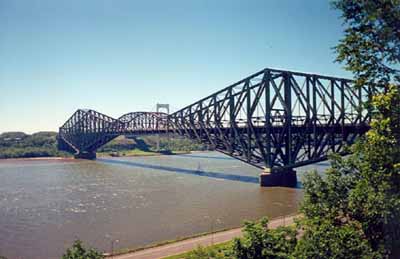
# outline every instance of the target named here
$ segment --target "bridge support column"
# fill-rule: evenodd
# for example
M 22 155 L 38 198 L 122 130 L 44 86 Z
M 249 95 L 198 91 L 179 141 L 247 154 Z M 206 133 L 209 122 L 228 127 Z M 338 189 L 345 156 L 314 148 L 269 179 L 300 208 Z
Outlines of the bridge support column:
M 297 180 L 296 171 L 292 169 L 276 169 L 266 168 L 260 175 L 260 186 L 263 187 L 295 187 L 297 184 Z
M 94 152 L 81 152 L 79 153 L 74 155 L 74 158 L 79 159 L 87 159 L 92 160 L 96 159 L 96 153 Z

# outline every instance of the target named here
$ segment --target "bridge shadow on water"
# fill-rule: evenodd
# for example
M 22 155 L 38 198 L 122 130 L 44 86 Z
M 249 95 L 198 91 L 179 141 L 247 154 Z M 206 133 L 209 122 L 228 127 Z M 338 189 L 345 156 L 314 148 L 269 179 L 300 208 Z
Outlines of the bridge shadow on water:
M 195 170 L 193 169 L 182 168 L 159 165 L 156 165 L 141 163 L 130 161 L 120 160 L 108 159 L 100 158 L 102 159 L 97 159 L 97 161 L 108 164 L 124 165 L 127 166 L 143 168 L 152 169 L 162 171 L 185 174 L 220 179 L 250 183 L 259 183 L 259 179 L 258 177 L 238 175 L 224 173 L 218 172 L 214 172 L 204 171 L 200 169 Z

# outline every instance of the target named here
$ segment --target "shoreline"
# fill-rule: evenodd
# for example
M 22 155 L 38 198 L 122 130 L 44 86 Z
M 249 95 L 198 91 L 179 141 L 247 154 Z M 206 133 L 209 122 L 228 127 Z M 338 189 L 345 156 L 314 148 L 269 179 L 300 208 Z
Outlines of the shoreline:
M 25 161 L 37 161 L 54 160 L 75 160 L 75 158 L 73 157 L 22 157 L 18 158 L 0 158 L 0 162 L 3 161 Z
M 114 156 L 109 154 L 99 153 L 97 157 L 102 158 L 108 158 L 113 157 L 111 158 L 120 157 L 141 157 L 160 156 L 166 156 L 177 155 L 190 154 L 196 151 L 173 151 L 172 153 L 168 154 L 169 153 L 153 152 L 148 152 L 140 154 L 131 154 L 119 156 Z M 121 152 L 123 152 L 122 150 Z M 175 153 L 176 152 L 178 153 Z
M 235 227 L 211 232 L 200 233 L 196 235 L 169 240 L 132 249 L 127 248 L 119 250 L 112 254 L 105 253 L 106 258 L 127 259 L 159 259 L 189 252 L 195 249 L 199 246 L 203 246 L 203 247 L 215 245 L 231 241 L 233 238 L 241 236 L 243 227 Z M 294 223 L 294 219 L 300 216 L 298 212 L 296 213 L 280 216 L 270 219 L 268 225 L 272 229 L 282 226 L 292 225 Z
M 177 153 L 165 154 L 156 152 L 152 153 L 144 154 L 134 154 L 122 156 L 114 156 L 107 154 L 99 154 L 98 158 L 107 158 L 128 157 L 140 157 L 159 156 L 163 156 L 180 155 L 193 154 L 197 153 L 214 152 L 212 151 L 207 150 L 203 151 L 199 151 L 198 150 L 194 151 L 174 151 L 179 153 Z M 58 161 L 62 160 L 69 161 L 80 160 L 82 159 L 77 159 L 72 156 L 70 157 L 63 157 L 57 156 L 51 157 L 53 156 L 49 156 L 47 157 L 30 157 L 8 158 L 0 158 L 0 162 L 13 161 L 47 161 L 45 160 L 54 161 Z

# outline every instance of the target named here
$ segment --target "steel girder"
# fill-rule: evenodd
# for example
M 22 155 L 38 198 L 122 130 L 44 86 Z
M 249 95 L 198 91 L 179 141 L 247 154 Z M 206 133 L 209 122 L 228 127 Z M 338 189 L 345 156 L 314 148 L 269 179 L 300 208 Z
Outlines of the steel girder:
M 139 134 L 147 132 L 151 134 L 157 133 L 161 133 L 169 130 L 168 114 L 160 112 L 132 112 L 121 116 L 118 120 L 123 123 L 123 128 L 124 134 Z
M 174 132 L 210 145 L 221 152 L 260 168 L 293 168 L 326 159 L 329 152 L 345 153 L 345 146 L 354 143 L 355 139 L 369 130 L 370 112 L 363 108 L 363 104 L 372 94 L 367 87 L 355 89 L 351 80 L 340 78 L 272 69 L 265 69 L 169 115 L 156 112 L 135 112 L 126 114 L 116 119 L 92 110 L 78 110 L 60 129 L 59 139 L 62 146 L 80 152 L 93 152 L 102 145 L 119 135 L 126 134 L 132 135 Z
M 255 166 L 262 168 L 293 168 L 326 159 L 329 152 L 345 153 L 345 146 L 353 143 L 356 138 L 366 132 L 369 127 L 370 113 L 363 106 L 363 102 L 367 100 L 371 94 L 368 88 L 354 89 L 352 80 L 325 76 L 272 69 L 265 69 L 184 108 L 170 115 L 170 125 L 178 133 L 214 146 L 217 150 Z
M 68 151 L 73 151 L 78 154 L 84 152 L 93 152 L 100 147 L 116 137 L 120 135 L 129 134 L 153 134 L 157 132 L 161 132 L 166 131 L 168 127 L 167 118 L 167 114 L 152 112 L 135 112 L 126 114 L 117 119 L 116 119 L 93 110 L 85 110 L 79 109 L 69 118 L 59 130 L 59 148 Z

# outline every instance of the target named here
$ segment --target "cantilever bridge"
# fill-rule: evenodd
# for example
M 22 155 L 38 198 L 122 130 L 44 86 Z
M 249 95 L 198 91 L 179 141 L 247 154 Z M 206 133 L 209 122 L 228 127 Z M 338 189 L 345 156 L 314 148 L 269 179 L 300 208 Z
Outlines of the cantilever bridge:
M 95 158 L 96 149 L 120 135 L 131 135 L 154 134 L 173 132 L 212 146 L 219 151 L 257 167 L 265 169 L 275 175 L 291 174 L 293 168 L 325 160 L 329 152 L 345 153 L 345 146 L 354 143 L 355 139 L 367 131 L 370 120 L 370 112 L 363 108 L 363 104 L 371 95 L 369 88 L 354 88 L 351 80 L 327 76 L 271 69 L 267 68 L 171 114 L 156 112 L 136 112 L 128 113 L 116 119 L 93 110 L 78 109 L 59 129 L 59 149 L 74 152 L 78 158 Z M 288 182 L 279 178 L 279 183 Z M 274 182 L 276 178 L 266 180 Z

